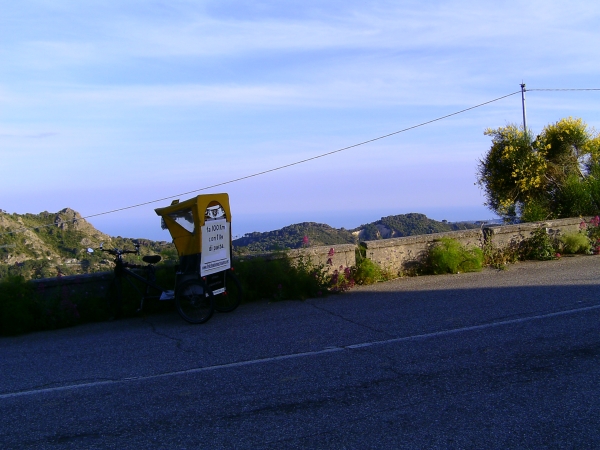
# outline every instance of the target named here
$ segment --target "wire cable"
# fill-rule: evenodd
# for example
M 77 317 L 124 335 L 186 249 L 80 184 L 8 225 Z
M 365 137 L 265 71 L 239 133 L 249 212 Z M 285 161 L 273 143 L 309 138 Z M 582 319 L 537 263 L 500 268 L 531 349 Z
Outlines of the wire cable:
M 554 89 L 546 88 L 542 88 L 526 89 L 525 87 L 524 91 L 528 92 L 533 91 L 600 91 L 600 88 L 563 88 L 565 89 L 557 88 L 552 88 Z
M 84 219 L 117 212 L 150 204 L 214 188 L 266 174 L 325 157 L 370 143 L 404 132 L 436 122 L 465 112 L 500 100 L 519 93 L 522 91 L 517 91 L 512 93 L 450 114 L 446 115 L 384 135 L 355 144 L 308 158 L 252 174 L 193 190 L 170 196 L 134 205 L 96 214 L 86 216 Z
M 201 188 L 157 199 L 103 212 L 89 215 L 81 218 L 86 219 L 114 213 L 147 205 L 179 197 L 230 184 L 294 166 L 325 157 L 380 140 L 411 130 L 464 113 L 471 110 L 493 103 L 522 92 L 519 90 L 485 102 L 427 121 L 393 132 L 348 146 L 308 158 L 266 170 Z M 19 229 L 6 233 L 0 233 L 0 236 L 22 232 L 28 230 L 36 230 L 41 228 L 59 225 L 54 223 L 36 227 Z M 527 91 L 560 90 L 600 90 L 600 89 L 530 89 Z M 73 223 L 80 219 L 73 219 Z
M 489 104 L 520 93 L 522 91 L 515 91 L 515 92 L 481 103 L 471 107 L 424 122 L 390 133 L 371 139 L 312 157 L 301 160 L 259 172 L 190 191 L 185 192 L 125 207 L 85 216 L 81 219 L 86 219 L 114 213 L 147 205 L 206 190 L 225 185 L 248 179 L 287 168 L 338 153 L 399 134 L 414 129 L 460 114 Z M 33 230 L 58 225 L 54 223 L 31 228 L 21 228 L 8 233 L 1 233 L 0 236 L 21 232 L 28 230 Z M 74 222 L 80 219 L 73 219 Z

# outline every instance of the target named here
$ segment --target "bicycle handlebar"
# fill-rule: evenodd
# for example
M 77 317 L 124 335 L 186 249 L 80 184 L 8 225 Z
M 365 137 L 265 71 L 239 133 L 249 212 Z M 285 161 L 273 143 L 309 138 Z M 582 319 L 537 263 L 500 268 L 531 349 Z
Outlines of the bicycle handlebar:
M 100 248 L 101 251 L 110 253 L 110 254 L 114 256 L 118 256 L 124 254 L 134 254 L 138 253 L 137 251 L 133 250 L 121 250 L 116 248 L 114 249 L 108 249 Z
M 106 249 L 101 246 L 96 250 L 99 250 L 110 254 L 114 256 L 118 259 L 121 259 L 121 256 L 125 254 L 139 254 L 139 246 L 136 245 L 136 250 L 127 250 L 115 248 L 113 249 Z M 87 248 L 89 253 L 93 253 L 95 249 L 91 248 Z

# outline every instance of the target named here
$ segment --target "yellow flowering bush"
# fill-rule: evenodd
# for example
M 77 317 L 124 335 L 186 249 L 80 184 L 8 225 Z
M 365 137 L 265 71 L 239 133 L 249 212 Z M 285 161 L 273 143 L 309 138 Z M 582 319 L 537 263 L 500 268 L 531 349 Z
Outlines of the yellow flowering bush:
M 495 129 L 487 129 L 484 133 L 492 138 L 491 148 L 479 162 L 477 176 L 477 182 L 484 191 L 489 208 L 509 221 L 519 219 L 528 221 L 541 220 L 573 213 L 564 207 L 563 187 L 566 183 L 585 182 L 584 191 L 589 188 L 590 177 L 595 179 L 596 168 L 600 163 L 600 136 L 582 120 L 569 117 L 545 127 L 537 137 L 533 138 L 533 134 L 514 124 Z M 571 188 L 569 195 L 584 195 Z M 595 208 L 592 201 L 586 208 Z M 600 180 L 598 190 L 600 202 Z M 600 209 L 600 203 L 595 207 Z

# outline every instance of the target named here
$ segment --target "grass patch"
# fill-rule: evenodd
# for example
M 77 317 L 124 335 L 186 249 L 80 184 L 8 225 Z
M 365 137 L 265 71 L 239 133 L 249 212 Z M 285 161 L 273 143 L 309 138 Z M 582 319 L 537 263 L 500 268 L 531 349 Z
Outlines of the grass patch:
M 353 277 L 356 284 L 365 285 L 373 284 L 377 282 L 386 281 L 396 278 L 396 274 L 393 271 L 382 268 L 378 264 L 367 258 L 362 258 L 353 269 Z
M 481 271 L 483 266 L 483 251 L 478 248 L 466 248 L 455 239 L 447 238 L 443 238 L 434 243 L 429 249 L 427 253 L 422 271 L 427 274 L 440 274 Z
M 567 254 L 585 254 L 590 253 L 591 249 L 591 243 L 590 238 L 586 235 L 580 232 L 575 232 L 571 233 L 568 233 L 560 237 L 560 241 L 562 245 L 563 252 Z

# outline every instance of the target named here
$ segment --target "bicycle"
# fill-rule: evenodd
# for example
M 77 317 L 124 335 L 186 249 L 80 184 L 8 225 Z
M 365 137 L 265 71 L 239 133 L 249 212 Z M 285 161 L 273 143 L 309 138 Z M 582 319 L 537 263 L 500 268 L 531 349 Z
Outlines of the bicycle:
M 133 264 L 123 260 L 123 255 L 130 254 L 139 254 L 139 244 L 135 244 L 135 250 L 115 249 L 105 249 L 101 243 L 99 250 L 114 255 L 114 284 L 116 291 L 115 317 L 120 317 L 122 313 L 122 281 L 124 277 L 141 296 L 140 306 L 136 312 L 142 311 L 145 300 L 153 298 L 161 300 L 175 300 L 176 308 L 181 317 L 189 323 L 198 324 L 204 323 L 211 318 L 215 310 L 219 312 L 231 312 L 240 304 L 242 295 L 241 284 L 231 269 L 204 277 L 178 272 L 175 290 L 166 290 L 156 283 L 155 266 L 162 259 L 160 255 L 147 255 L 142 258 L 146 265 Z M 145 284 L 145 291 L 141 292 L 131 278 Z M 146 273 L 145 278 L 129 269 L 143 269 Z M 149 295 L 152 289 L 158 291 L 161 295 Z M 88 247 L 88 252 L 93 253 L 94 249 Z

